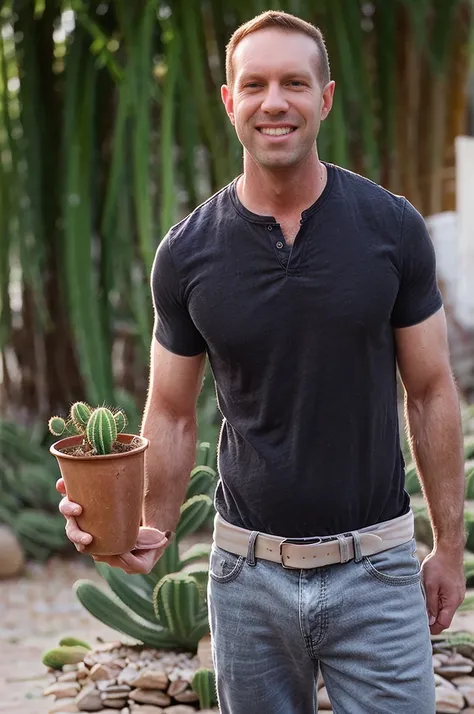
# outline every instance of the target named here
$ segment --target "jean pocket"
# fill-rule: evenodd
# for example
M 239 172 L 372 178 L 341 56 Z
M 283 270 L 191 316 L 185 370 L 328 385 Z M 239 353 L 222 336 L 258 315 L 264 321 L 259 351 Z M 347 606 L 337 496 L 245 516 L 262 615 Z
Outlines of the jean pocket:
M 365 569 L 371 575 L 380 581 L 392 585 L 408 585 L 419 583 L 421 579 L 421 567 L 416 552 L 416 541 L 413 539 L 400 545 L 370 556 L 365 556 L 362 561 Z
M 226 583 L 234 581 L 240 573 L 246 560 L 244 556 L 239 556 L 221 548 L 213 543 L 211 550 L 209 569 L 209 576 L 215 581 L 221 583 Z

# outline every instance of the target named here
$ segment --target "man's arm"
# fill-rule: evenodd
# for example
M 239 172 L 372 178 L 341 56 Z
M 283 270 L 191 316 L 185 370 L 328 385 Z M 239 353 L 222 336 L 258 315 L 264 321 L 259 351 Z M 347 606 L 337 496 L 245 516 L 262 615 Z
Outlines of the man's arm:
M 463 439 L 458 395 L 450 364 L 445 313 L 443 309 L 418 325 L 395 330 L 398 367 L 405 390 L 405 412 L 411 449 L 417 466 L 432 523 L 434 538 L 434 551 L 424 563 L 423 573 L 429 612 L 437 621 L 432 628 L 433 633 L 440 632 L 451 623 L 452 616 L 464 597 L 463 551 L 465 542 L 464 523 L 464 497 L 465 489 Z
M 195 462 L 197 437 L 196 404 L 201 389 L 205 364 L 205 353 L 192 357 L 179 356 L 168 351 L 153 338 L 151 350 L 150 381 L 141 434 L 151 442 L 145 454 L 146 474 L 146 486 L 143 519 L 143 525 L 155 527 L 163 531 L 175 531 L 180 515 L 180 508 L 185 498 L 191 470 Z

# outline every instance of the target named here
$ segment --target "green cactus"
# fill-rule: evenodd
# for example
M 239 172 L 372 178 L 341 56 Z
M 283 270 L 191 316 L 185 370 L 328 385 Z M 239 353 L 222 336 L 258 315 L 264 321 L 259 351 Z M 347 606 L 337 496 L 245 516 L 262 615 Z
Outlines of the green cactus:
M 153 603 L 155 614 L 161 625 L 175 637 L 177 642 L 186 642 L 190 634 L 194 629 L 203 612 L 205 605 L 202 597 L 200 588 L 195 578 L 183 572 L 167 574 L 156 586 L 153 596 Z
M 92 410 L 90 406 L 84 402 L 77 402 L 72 405 L 70 412 L 70 418 L 79 433 L 85 433 L 87 425 L 92 413 Z
M 62 637 L 58 644 L 61 646 L 76 646 L 83 647 L 86 649 L 91 650 L 91 646 L 86 642 L 71 636 Z
M 61 669 L 66 664 L 75 664 L 82 662 L 89 649 L 81 646 L 59 646 L 59 647 L 51 649 L 45 652 L 42 657 L 42 661 L 44 665 L 55 669 Z
M 61 436 L 66 429 L 66 423 L 64 419 L 58 416 L 54 416 L 49 419 L 48 425 L 49 431 L 55 436 Z
M 103 406 L 94 410 L 88 422 L 86 429 L 86 434 L 88 442 L 92 446 L 96 453 L 102 455 L 111 453 L 113 444 L 117 437 L 117 426 L 112 412 Z
M 206 668 L 199 668 L 194 675 L 191 684 L 192 688 L 199 697 L 199 704 L 201 709 L 209 709 L 218 703 L 216 689 L 216 680 L 214 671 Z

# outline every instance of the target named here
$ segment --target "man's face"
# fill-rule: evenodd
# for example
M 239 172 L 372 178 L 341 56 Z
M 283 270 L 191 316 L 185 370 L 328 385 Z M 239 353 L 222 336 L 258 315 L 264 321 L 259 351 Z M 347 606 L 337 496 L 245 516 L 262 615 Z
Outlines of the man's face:
M 225 85 L 222 89 L 222 96 L 229 118 L 235 127 L 238 138 L 250 156 L 261 166 L 271 170 L 296 166 L 303 161 L 314 148 L 321 121 L 330 111 L 334 89 L 334 82 L 330 82 L 326 88 L 321 88 L 318 76 L 318 49 L 313 39 L 301 33 L 276 29 L 265 29 L 250 34 L 237 45 L 233 56 L 234 84 L 232 90 Z

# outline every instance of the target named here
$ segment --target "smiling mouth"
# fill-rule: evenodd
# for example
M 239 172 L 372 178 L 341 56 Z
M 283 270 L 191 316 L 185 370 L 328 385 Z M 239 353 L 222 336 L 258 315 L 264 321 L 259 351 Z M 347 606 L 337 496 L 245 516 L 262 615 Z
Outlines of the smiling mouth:
M 262 128 L 258 128 L 259 132 L 267 136 L 281 136 L 290 134 L 296 131 L 296 127 L 283 127 L 271 128 L 266 127 Z

